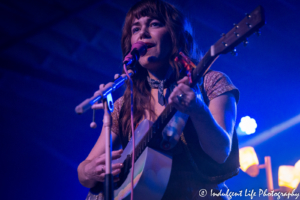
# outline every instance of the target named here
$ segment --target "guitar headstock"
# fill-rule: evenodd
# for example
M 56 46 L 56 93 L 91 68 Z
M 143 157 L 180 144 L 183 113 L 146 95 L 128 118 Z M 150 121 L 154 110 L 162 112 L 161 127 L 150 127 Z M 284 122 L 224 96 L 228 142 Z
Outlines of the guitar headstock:
M 259 30 L 265 23 L 265 21 L 264 10 L 262 6 L 258 6 L 256 9 L 249 14 L 247 14 L 245 18 L 240 22 L 238 24 L 234 25 L 234 28 L 230 30 L 227 34 L 223 34 L 221 38 L 212 46 L 211 47 L 211 56 L 216 56 L 220 54 L 225 54 L 233 50 L 235 46 L 244 41 L 251 35 L 255 32 L 259 31 Z

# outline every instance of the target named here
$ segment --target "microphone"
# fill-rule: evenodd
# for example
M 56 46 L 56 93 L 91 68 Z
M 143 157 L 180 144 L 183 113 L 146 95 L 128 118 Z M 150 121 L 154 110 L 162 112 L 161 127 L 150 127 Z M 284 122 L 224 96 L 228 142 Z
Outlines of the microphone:
M 117 79 L 113 82 L 111 82 L 104 87 L 103 90 L 102 95 L 97 95 L 99 96 L 89 98 L 85 100 L 77 106 L 76 105 L 75 111 L 78 115 L 86 111 L 96 102 L 104 98 L 110 93 L 114 91 L 122 85 L 124 84 L 125 80 L 127 80 L 127 76 L 125 74 L 123 75 L 122 75 Z M 146 54 L 147 50 L 147 45 L 143 42 L 139 41 L 132 45 L 132 47 L 130 53 L 125 56 L 123 63 L 127 66 L 134 64 L 139 60 L 140 56 L 142 56 Z M 129 75 L 132 76 L 134 73 L 134 71 L 129 71 Z
M 124 59 L 123 63 L 127 66 L 133 64 L 139 60 L 140 56 L 144 56 L 146 54 L 147 50 L 147 46 L 144 42 L 140 41 L 138 41 L 132 45 L 130 53 L 128 53 Z

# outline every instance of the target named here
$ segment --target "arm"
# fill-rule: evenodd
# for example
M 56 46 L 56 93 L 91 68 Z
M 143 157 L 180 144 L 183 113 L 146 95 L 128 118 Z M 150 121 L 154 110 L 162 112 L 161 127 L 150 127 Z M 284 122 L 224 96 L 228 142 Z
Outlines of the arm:
M 233 94 L 227 92 L 217 97 L 210 101 L 209 108 L 205 104 L 201 107 L 196 107 L 190 115 L 190 117 L 197 132 L 199 142 L 205 152 L 215 160 L 216 162 L 221 163 L 225 162 L 231 151 L 231 146 L 232 136 L 236 118 L 236 103 Z
M 207 107 L 202 98 L 196 98 L 195 92 L 187 85 L 188 81 L 187 76 L 178 82 L 179 84 L 172 93 L 169 98 L 169 102 L 173 104 L 177 110 L 178 110 L 189 115 L 197 132 L 199 142 L 204 151 L 214 160 L 219 163 L 223 163 L 227 158 L 230 152 L 231 148 L 231 143 L 233 130 L 235 122 L 236 114 L 236 104 L 234 96 L 228 92 L 216 97 L 210 101 L 209 107 Z M 182 100 L 180 102 L 177 96 L 183 94 Z
M 81 184 L 86 187 L 90 188 L 94 186 L 98 181 L 102 182 L 104 181 L 105 173 L 102 171 L 105 166 L 105 136 L 104 129 L 103 127 L 100 135 L 96 143 L 92 149 L 88 156 L 84 161 L 80 163 L 77 170 L 78 172 L 78 178 Z M 118 174 L 119 173 L 122 166 L 121 164 L 116 164 L 112 165 L 112 173 L 114 176 Z M 116 145 L 120 147 L 120 144 L 118 136 L 114 133 L 112 132 L 111 131 L 113 147 L 114 146 Z M 113 151 L 112 154 L 112 159 L 116 159 L 120 157 L 122 152 L 122 150 L 118 150 L 120 151 Z
M 77 170 L 78 172 L 78 178 L 81 184 L 86 187 L 90 188 L 94 186 L 98 181 L 103 182 L 105 177 L 105 137 L 105 130 L 103 125 L 99 138 L 86 159 L 80 163 Z M 115 132 L 111 131 L 112 141 L 113 147 L 116 147 L 117 149 L 121 149 L 121 144 L 120 140 L 118 136 Z M 114 109 L 116 110 L 112 113 L 112 130 L 118 132 L 118 129 L 113 129 L 113 127 L 118 127 L 118 115 L 119 109 Z M 123 167 L 121 163 L 112 165 L 112 175 L 114 176 L 120 173 L 120 169 Z M 117 151 L 112 151 L 112 160 L 119 158 L 122 154 L 122 150 Z M 97 96 L 102 93 L 104 87 L 104 83 L 99 86 L 99 90 L 94 93 L 94 96 Z M 97 103 L 92 106 L 92 109 L 103 109 L 103 104 L 101 103 L 97 104 Z M 118 108 L 119 100 L 117 100 L 114 106 Z M 114 179 L 116 182 L 118 179 L 116 176 Z M 118 75 L 115 75 L 115 79 L 118 78 Z

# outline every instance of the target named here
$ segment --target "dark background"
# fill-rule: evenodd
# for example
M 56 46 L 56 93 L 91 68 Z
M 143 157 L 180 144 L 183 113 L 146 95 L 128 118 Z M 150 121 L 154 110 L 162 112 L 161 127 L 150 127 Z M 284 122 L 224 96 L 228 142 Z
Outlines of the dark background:
M 0 125 L 1 135 L 1 199 L 84 199 L 89 190 L 80 185 L 77 178 L 77 165 L 85 159 L 101 132 L 102 111 L 97 112 L 98 129 L 88 128 L 92 118 L 92 111 L 80 115 L 75 114 L 74 109 L 76 105 L 86 98 L 91 97 L 101 83 L 106 83 L 111 80 L 114 74 L 121 72 L 121 53 L 120 46 L 121 30 L 126 13 L 135 0 L 114 0 L 110 1 L 80 0 L 75 1 L 67 0 L 13 0 L 5 1 L 0 2 L 0 67 L 1 121 Z M 228 54 L 220 57 L 211 69 L 225 72 L 239 89 L 241 94 L 238 106 L 237 125 L 243 116 L 247 115 L 256 119 L 258 126 L 256 135 L 240 137 L 241 146 L 245 146 L 250 139 L 270 129 L 300 114 L 299 95 L 300 62 L 299 57 L 300 35 L 299 0 L 229 0 L 225 1 L 217 0 L 175 0 L 170 2 L 178 6 L 188 17 L 193 27 L 196 41 L 203 52 L 219 39 L 221 33 L 229 31 L 233 23 L 237 23 L 245 17 L 244 12 L 250 12 L 261 4 L 265 9 L 267 23 L 262 29 L 262 34 L 259 38 L 255 35 L 249 38 L 249 44 L 246 48 L 239 44 L 237 49 L 239 54 L 236 58 Z M 299 140 L 300 125 L 298 124 L 291 128 L 281 131 L 264 141 L 260 140 L 254 144 L 260 163 L 264 163 L 264 156 L 271 156 L 274 182 L 274 187 L 278 189 L 278 166 L 283 165 L 293 165 L 300 159 Z M 243 173 L 227 182 L 232 191 L 266 188 L 265 170 L 261 170 L 257 178 L 252 178 Z

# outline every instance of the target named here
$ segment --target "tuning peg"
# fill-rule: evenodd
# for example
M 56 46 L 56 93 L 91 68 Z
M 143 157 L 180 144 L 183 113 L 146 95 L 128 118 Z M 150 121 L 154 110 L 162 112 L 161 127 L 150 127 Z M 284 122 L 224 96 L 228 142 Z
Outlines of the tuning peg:
M 246 25 L 250 28 L 253 26 L 251 24 L 247 22 Z
M 259 30 L 255 32 L 257 36 L 260 36 L 261 34 L 261 30 L 259 28 Z
M 251 18 L 251 15 L 247 13 L 245 13 L 245 17 L 246 15 L 248 19 Z
M 243 42 L 244 46 L 247 46 L 249 43 L 248 38 L 246 38 Z
M 234 48 L 231 52 L 231 53 L 233 56 L 237 56 L 238 54 L 236 48 Z
M 233 23 L 233 26 L 236 27 L 237 30 L 239 27 L 236 23 Z
M 222 32 L 221 37 L 224 37 L 225 35 L 225 33 L 223 33 Z

